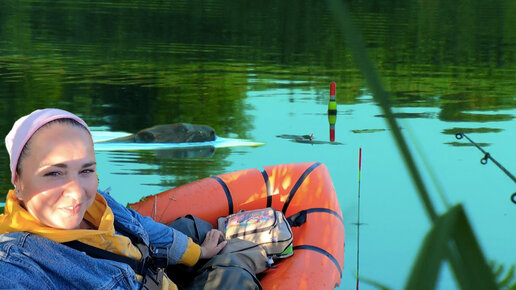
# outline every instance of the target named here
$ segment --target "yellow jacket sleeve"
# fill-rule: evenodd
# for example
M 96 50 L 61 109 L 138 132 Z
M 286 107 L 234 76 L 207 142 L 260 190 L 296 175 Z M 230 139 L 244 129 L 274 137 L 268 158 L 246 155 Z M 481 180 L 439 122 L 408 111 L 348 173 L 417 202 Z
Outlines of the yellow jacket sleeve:
M 191 238 L 188 238 L 188 242 L 186 250 L 181 258 L 178 262 L 179 264 L 183 264 L 189 266 L 194 266 L 200 258 L 201 250 L 200 246 L 193 242 Z

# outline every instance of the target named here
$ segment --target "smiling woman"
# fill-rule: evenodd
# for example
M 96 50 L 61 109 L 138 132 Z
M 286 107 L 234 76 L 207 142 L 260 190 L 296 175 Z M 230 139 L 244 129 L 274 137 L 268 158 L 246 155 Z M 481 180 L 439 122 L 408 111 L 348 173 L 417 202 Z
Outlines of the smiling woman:
M 218 242 L 223 233 L 217 230 L 207 231 L 200 246 L 181 232 L 143 216 L 119 204 L 106 193 L 97 192 L 98 182 L 96 174 L 96 163 L 92 137 L 87 125 L 82 119 L 68 112 L 56 109 L 46 109 L 35 111 L 17 121 L 6 138 L 6 146 L 10 156 L 11 180 L 16 189 L 8 192 L 4 214 L 0 216 L 0 272 L 0 279 L 7 288 L 33 288 L 44 285 L 51 289 L 69 288 L 138 289 L 178 289 L 164 272 L 168 265 L 181 264 L 193 266 L 201 259 L 210 259 L 226 246 L 226 241 Z M 246 279 L 252 282 L 254 278 L 244 269 L 237 269 L 231 273 L 241 277 L 240 283 Z
M 37 130 L 24 147 L 20 155 L 16 171 L 13 178 L 17 196 L 21 203 L 31 215 L 44 224 L 51 227 L 63 229 L 94 228 L 83 217 L 86 211 L 94 201 L 98 184 L 98 180 L 95 174 L 96 167 L 95 156 L 91 136 L 88 130 L 78 122 L 72 119 L 57 119 L 46 124 Z M 32 150 L 28 148 L 37 148 L 37 150 Z

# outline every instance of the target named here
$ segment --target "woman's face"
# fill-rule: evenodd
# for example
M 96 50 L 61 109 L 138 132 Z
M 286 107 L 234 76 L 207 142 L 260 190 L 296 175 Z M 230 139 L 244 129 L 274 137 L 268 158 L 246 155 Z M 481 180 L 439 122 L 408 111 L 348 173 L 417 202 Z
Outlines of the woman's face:
M 15 178 L 15 183 L 19 193 L 18 197 L 23 203 L 31 215 L 47 226 L 62 229 L 78 229 L 88 207 L 93 203 L 98 185 L 98 180 L 96 174 L 96 161 L 91 137 L 85 129 L 68 124 L 52 123 L 39 129 L 29 140 L 29 149 L 20 164 L 20 175 Z

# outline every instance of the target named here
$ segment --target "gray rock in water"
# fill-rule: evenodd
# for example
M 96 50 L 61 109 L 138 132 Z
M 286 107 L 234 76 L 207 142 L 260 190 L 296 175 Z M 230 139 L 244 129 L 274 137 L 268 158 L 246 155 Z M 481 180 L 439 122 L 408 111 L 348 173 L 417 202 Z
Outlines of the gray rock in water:
M 142 130 L 134 134 L 127 136 L 104 141 L 102 142 L 119 143 L 174 143 L 197 142 L 214 141 L 216 137 L 214 129 L 205 125 L 197 125 L 186 123 L 178 123 L 174 124 L 159 125 Z

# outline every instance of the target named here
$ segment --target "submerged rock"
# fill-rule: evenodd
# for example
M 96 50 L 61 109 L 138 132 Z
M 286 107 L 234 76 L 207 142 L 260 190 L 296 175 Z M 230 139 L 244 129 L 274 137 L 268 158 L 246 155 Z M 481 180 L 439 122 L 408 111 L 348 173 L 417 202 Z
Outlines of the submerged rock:
M 173 124 L 159 125 L 145 129 L 131 135 L 104 141 L 101 142 L 120 143 L 174 143 L 197 142 L 214 141 L 216 137 L 214 129 L 205 125 L 197 125 L 185 123 L 177 123 Z

